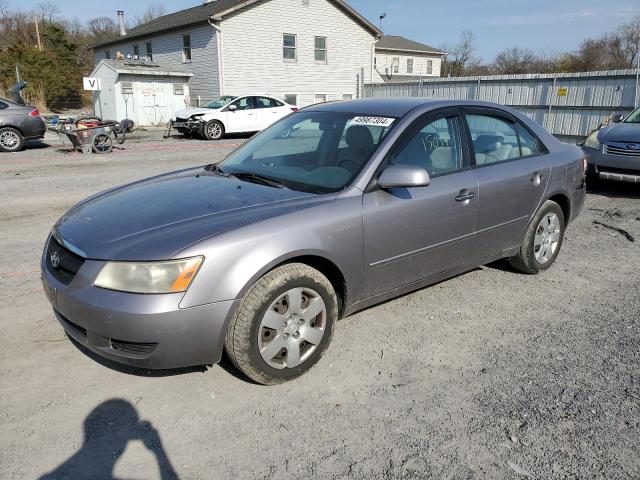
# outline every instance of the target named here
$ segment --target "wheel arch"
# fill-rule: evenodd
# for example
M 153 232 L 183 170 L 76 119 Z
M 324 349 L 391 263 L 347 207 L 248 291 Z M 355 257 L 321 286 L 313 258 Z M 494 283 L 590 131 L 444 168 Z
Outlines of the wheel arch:
M 325 276 L 332 285 L 336 294 L 338 301 L 339 318 L 343 315 L 349 300 L 349 290 L 346 278 L 342 270 L 335 261 L 323 252 L 314 252 L 293 252 L 288 255 L 274 260 L 261 269 L 245 284 L 240 293 L 242 297 L 256 281 L 271 271 L 283 265 L 293 263 L 301 263 L 317 270 Z
M 0 124 L 0 129 L 9 128 L 11 128 L 17 131 L 24 139 L 25 135 L 21 128 L 13 124 Z
M 548 197 L 547 201 L 548 200 L 552 201 L 558 204 L 562 210 L 566 226 L 569 222 L 571 217 L 571 201 L 569 195 L 564 192 L 556 192 Z

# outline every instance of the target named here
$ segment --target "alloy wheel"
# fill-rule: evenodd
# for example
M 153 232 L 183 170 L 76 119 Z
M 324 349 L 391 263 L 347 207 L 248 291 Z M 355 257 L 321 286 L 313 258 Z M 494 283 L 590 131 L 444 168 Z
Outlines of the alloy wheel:
M 268 365 L 277 369 L 294 368 L 300 365 L 311 356 L 323 339 L 327 323 L 327 311 L 325 303 L 322 297 L 312 289 L 304 287 L 290 289 L 273 302 L 266 311 L 261 321 L 258 331 L 258 345 L 261 356 Z
M 13 131 L 9 130 L 4 132 L 0 133 L 0 145 L 4 148 L 8 150 L 12 150 L 16 148 L 20 143 L 20 139 L 17 133 Z
M 556 213 L 548 213 L 543 217 L 536 230 L 534 241 L 534 255 L 536 260 L 539 264 L 543 265 L 550 261 L 553 257 L 559 245 L 561 237 L 561 225 L 559 217 Z
M 208 133 L 209 137 L 213 139 L 217 139 L 221 136 L 222 130 L 221 126 L 217 123 L 214 123 L 208 126 Z

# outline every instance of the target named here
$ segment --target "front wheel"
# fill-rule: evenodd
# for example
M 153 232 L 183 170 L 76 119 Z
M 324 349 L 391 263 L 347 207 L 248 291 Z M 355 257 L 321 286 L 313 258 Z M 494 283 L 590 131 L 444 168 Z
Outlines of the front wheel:
M 338 314 L 336 294 L 329 280 L 318 271 L 304 264 L 292 263 L 281 266 L 266 274 L 251 287 L 244 297 L 235 316 L 229 326 L 225 340 L 226 351 L 233 363 L 249 378 L 261 384 L 272 385 L 286 382 L 304 374 L 320 359 L 330 342 Z
M 517 255 L 509 259 L 512 267 L 525 273 L 536 274 L 549 268 L 555 261 L 562 245 L 566 225 L 563 211 L 557 203 L 549 200 L 545 202 L 534 216 L 526 232 L 523 243 Z
M 18 152 L 23 148 L 24 144 L 24 139 L 20 132 L 13 128 L 10 127 L 0 128 L 0 151 L 7 152 Z
M 222 123 L 216 120 L 209 120 L 205 125 L 203 129 L 203 134 L 207 140 L 218 140 L 223 138 L 225 131 L 224 127 Z

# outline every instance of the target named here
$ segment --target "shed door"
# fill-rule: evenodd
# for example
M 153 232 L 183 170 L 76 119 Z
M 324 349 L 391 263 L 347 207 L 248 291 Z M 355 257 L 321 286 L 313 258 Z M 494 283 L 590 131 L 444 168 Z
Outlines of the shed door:
M 169 121 L 176 111 L 185 108 L 185 96 L 188 92 L 185 86 L 182 92 L 178 89 L 174 89 L 174 83 L 182 84 L 183 79 L 144 79 L 136 83 L 134 89 L 138 97 L 136 102 L 141 108 L 137 111 L 138 119 L 137 123 L 141 125 L 160 125 L 165 124 Z

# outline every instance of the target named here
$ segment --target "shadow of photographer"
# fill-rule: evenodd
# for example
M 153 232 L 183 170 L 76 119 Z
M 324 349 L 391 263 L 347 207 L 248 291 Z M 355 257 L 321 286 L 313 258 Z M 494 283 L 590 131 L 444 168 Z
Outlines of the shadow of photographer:
M 154 454 L 163 480 L 177 480 L 178 476 L 170 462 L 162 444 L 159 434 L 149 421 L 140 421 L 137 409 L 129 402 L 122 399 L 111 399 L 97 406 L 86 418 L 84 422 L 84 440 L 81 449 L 52 471 L 42 476 L 39 480 L 70 479 L 114 479 L 113 472 L 116 463 L 125 450 L 129 442 L 133 440 L 140 440 L 150 452 Z

